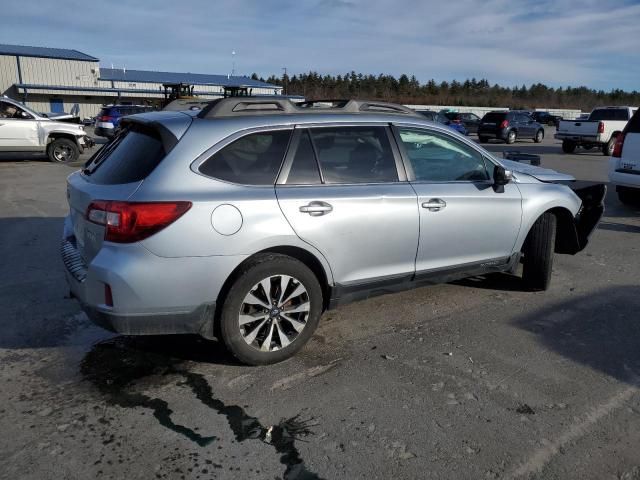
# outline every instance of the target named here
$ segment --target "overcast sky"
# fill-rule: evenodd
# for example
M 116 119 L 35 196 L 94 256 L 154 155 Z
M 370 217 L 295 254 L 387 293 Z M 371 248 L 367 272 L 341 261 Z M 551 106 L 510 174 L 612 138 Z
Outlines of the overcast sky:
M 235 66 L 237 74 L 281 75 L 284 66 L 290 74 L 312 70 L 334 74 L 353 70 L 364 73 L 413 74 L 422 82 L 434 77 L 437 81 L 477 77 L 507 86 L 540 82 L 555 86 L 584 85 L 594 88 L 640 90 L 640 1 L 606 0 L 477 0 L 430 1 L 406 0 L 180 0 L 101 1 L 97 0 L 4 0 L 2 8 L 1 43 L 77 49 L 99 58 L 102 65 L 137 69 L 228 74 L 232 67 L 232 51 L 236 51 Z

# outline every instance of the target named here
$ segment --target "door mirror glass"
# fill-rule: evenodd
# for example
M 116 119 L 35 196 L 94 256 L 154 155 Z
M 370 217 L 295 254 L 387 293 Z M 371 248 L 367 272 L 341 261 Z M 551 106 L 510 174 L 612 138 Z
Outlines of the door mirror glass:
M 17 113 L 17 117 L 21 119 L 32 119 L 32 116 L 28 113 L 22 110 L 21 110 Z

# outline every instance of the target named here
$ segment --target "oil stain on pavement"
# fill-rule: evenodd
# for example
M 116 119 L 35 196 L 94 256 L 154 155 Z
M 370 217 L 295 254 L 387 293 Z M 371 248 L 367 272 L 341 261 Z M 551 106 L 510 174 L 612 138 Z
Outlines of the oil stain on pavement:
M 243 407 L 236 405 L 227 405 L 222 400 L 215 398 L 211 386 L 202 375 L 186 370 L 185 359 L 166 355 L 153 348 L 153 340 L 148 338 L 117 337 L 95 344 L 83 359 L 80 370 L 84 378 L 89 381 L 105 396 L 108 403 L 124 408 L 140 407 L 150 409 L 157 420 L 163 426 L 203 447 L 222 439 L 216 436 L 202 436 L 192 428 L 172 421 L 173 412 L 165 400 L 132 391 L 133 383 L 151 376 L 177 376 L 182 378 L 180 385 L 188 387 L 198 400 L 216 413 L 224 416 L 237 442 L 250 440 L 261 441 L 273 447 L 285 469 L 283 476 L 284 480 L 312 480 L 321 478 L 307 469 L 295 444 L 296 440 L 313 434 L 313 419 L 304 419 L 297 415 L 268 427 L 262 424 L 258 419 L 247 414 Z

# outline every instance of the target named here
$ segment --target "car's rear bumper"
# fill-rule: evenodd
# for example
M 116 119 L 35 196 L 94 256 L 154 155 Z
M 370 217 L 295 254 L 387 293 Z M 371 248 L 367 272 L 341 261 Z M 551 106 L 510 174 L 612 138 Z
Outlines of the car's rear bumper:
M 632 188 L 636 188 L 640 189 L 640 170 L 628 170 L 616 168 L 609 170 L 609 179 L 611 183 L 617 186 L 620 186 Z M 612 159 L 613 161 L 618 159 Z
M 567 133 L 554 133 L 554 138 L 558 140 L 566 140 L 571 141 L 575 143 L 586 143 L 590 144 L 603 143 L 599 136 L 574 135 Z
M 483 127 L 485 128 L 480 127 L 477 132 L 477 135 L 480 137 L 494 138 L 506 141 L 509 132 L 509 128 L 503 128 L 493 127 L 495 128 L 487 127 Z
M 95 127 L 94 131 L 95 135 L 103 137 L 110 138 L 114 136 L 115 129 L 113 127 L 109 128 L 101 127 Z
M 139 244 L 105 244 L 87 266 L 75 245 L 73 236 L 62 239 L 61 254 L 71 295 L 79 301 L 83 309 L 94 323 L 115 332 L 134 335 L 156 334 L 194 333 L 210 338 L 213 334 L 213 323 L 216 300 L 227 278 L 247 256 L 226 256 L 170 258 L 157 256 Z
M 80 302 L 81 308 L 94 323 L 110 331 L 126 335 L 183 334 L 198 334 L 207 338 L 213 338 L 213 322 L 216 306 L 215 302 L 202 305 L 191 311 L 183 312 L 158 312 L 151 314 L 139 314 L 135 315 L 119 314 L 104 308 L 93 306 Z

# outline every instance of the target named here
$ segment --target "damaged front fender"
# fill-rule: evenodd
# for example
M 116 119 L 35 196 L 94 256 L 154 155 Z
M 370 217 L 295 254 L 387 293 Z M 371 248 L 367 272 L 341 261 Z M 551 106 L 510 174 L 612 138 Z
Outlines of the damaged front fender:
M 558 229 L 556 238 L 555 253 L 569 254 L 573 255 L 583 250 L 588 243 L 590 235 L 592 234 L 600 220 L 604 212 L 604 200 L 606 193 L 606 185 L 602 184 L 594 184 L 586 186 L 572 185 L 571 187 L 574 192 L 582 201 L 582 206 L 574 218 L 565 213 L 560 215 L 558 219 Z

